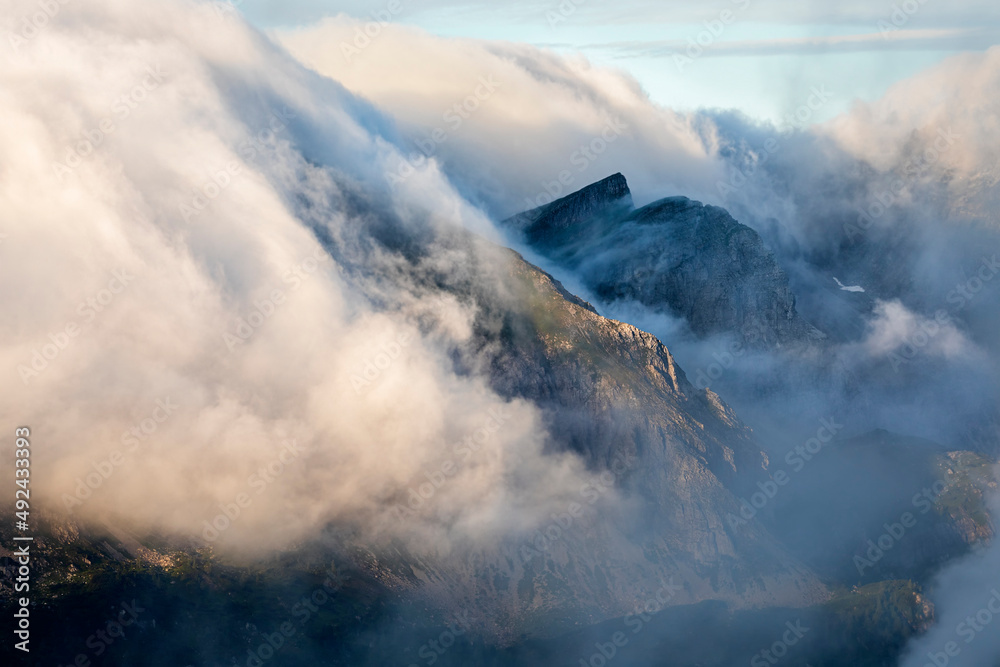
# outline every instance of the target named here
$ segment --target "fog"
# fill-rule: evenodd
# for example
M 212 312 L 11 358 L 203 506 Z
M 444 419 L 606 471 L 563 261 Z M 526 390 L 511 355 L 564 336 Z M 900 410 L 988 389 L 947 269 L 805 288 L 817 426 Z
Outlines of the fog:
M 496 220 L 549 202 L 619 171 L 627 177 L 637 207 L 666 196 L 682 195 L 727 208 L 737 220 L 757 231 L 788 275 L 801 314 L 828 336 L 822 344 L 776 350 L 746 348 L 727 335 L 699 338 L 676 315 L 632 302 L 602 302 L 592 288 L 602 277 L 585 273 L 602 254 L 616 251 L 598 244 L 573 251 L 588 261 L 566 264 L 535 252 L 508 229 L 508 241 L 606 314 L 654 333 L 667 344 L 693 381 L 702 376 L 754 427 L 762 447 L 780 461 L 785 452 L 813 435 L 819 419 L 834 416 L 846 424 L 840 438 L 863 436 L 879 428 L 912 438 L 913 460 L 948 450 L 975 450 L 995 459 L 1000 441 L 997 316 L 1000 296 L 996 259 L 1000 246 L 995 208 L 1000 159 L 997 129 L 1000 47 L 954 57 L 895 86 L 877 103 L 854 102 L 850 111 L 820 125 L 812 122 L 827 100 L 850 91 L 828 91 L 821 81 L 803 83 L 800 103 L 781 127 L 718 109 L 683 115 L 651 102 L 630 75 L 520 44 L 437 38 L 415 29 L 391 26 L 358 53 L 343 52 L 363 23 L 341 17 L 279 35 L 281 40 L 302 61 L 388 110 L 397 120 L 413 165 L 427 162 L 447 174 L 467 198 L 479 204 Z M 834 462 L 823 462 L 811 472 L 833 483 L 856 484 L 838 491 L 866 498 L 867 505 L 839 515 L 829 512 L 829 499 L 800 486 L 792 500 L 821 518 L 825 529 L 804 539 L 850 564 L 842 531 L 868 523 L 877 526 L 921 490 L 916 478 L 892 467 L 869 470 L 852 482 Z M 952 565 L 928 590 L 948 611 L 921 646 L 929 646 L 952 631 L 950 614 L 974 606 L 990 584 L 989 551 Z M 997 649 L 982 638 L 953 664 L 978 664 Z M 482 76 L 498 83 L 488 95 L 475 96 Z M 781 534 L 792 528 L 779 522 L 771 528 Z M 445 125 L 461 111 L 461 122 Z
M 481 308 L 517 295 L 501 278 L 507 244 L 548 271 L 603 314 L 652 332 L 668 346 L 693 383 L 703 376 L 755 431 L 756 441 L 780 467 L 786 451 L 814 436 L 823 419 L 841 420 L 843 440 L 882 429 L 910 438 L 915 457 L 969 449 L 996 459 L 1000 434 L 998 221 L 1000 48 L 955 57 L 822 125 L 810 124 L 827 95 L 819 81 L 805 85 L 792 122 L 776 127 L 722 109 L 683 114 L 653 103 L 628 74 L 522 44 L 442 38 L 394 24 L 363 44 L 355 40 L 360 23 L 342 16 L 269 36 L 252 29 L 231 8 L 179 0 L 138 6 L 123 0 L 60 5 L 58 18 L 0 53 L 0 296 L 9 314 L 0 325 L 0 363 L 8 370 L 0 416 L 32 427 L 38 503 L 52 513 L 205 545 L 244 559 L 294 548 L 335 527 L 364 545 L 398 543 L 422 557 L 462 556 L 536 530 L 596 478 L 582 458 L 555 447 L 542 410 L 529 400 L 504 398 L 493 388 L 472 328 Z M 760 235 L 788 277 L 802 316 L 827 335 L 822 343 L 734 352 L 732 336 L 697 337 L 678 316 L 631 302 L 601 302 L 592 289 L 594 277 L 538 254 L 498 221 L 618 172 L 627 176 L 637 206 L 676 194 L 723 207 Z M 927 588 L 939 608 L 938 625 L 913 645 L 906 667 L 951 641 L 961 619 L 988 604 L 983 592 L 996 585 L 996 544 L 946 566 Z M 849 568 L 853 545 L 837 542 L 853 526 L 885 522 L 921 488 L 889 466 L 864 472 L 899 483 L 851 490 L 871 501 L 862 514 L 823 515 L 832 529 L 809 547 L 837 550 Z M 799 480 L 778 510 L 827 511 L 826 498 Z M 952 664 L 980 664 L 998 648 L 986 630 Z M 760 519 L 805 559 L 788 522 L 771 507 Z M 833 484 L 844 469 L 821 462 L 808 473 Z M 610 517 L 631 508 L 613 490 L 604 499 Z M 460 297 L 434 281 L 442 275 L 471 289 Z M 11 17 L 33 12 L 33 1 L 13 0 Z
M 36 437 L 37 502 L 55 511 L 228 548 L 243 555 L 286 549 L 315 536 L 331 522 L 354 527 L 370 540 L 404 536 L 413 550 L 433 555 L 528 529 L 588 477 L 574 457 L 542 453 L 548 437 L 532 404 L 499 398 L 480 375 L 456 372 L 451 355 L 467 343 L 476 306 L 411 282 L 405 258 L 371 242 L 374 216 L 399 234 L 421 236 L 427 263 L 456 276 L 497 261 L 494 248 L 467 236 L 491 234 L 491 224 L 438 173 L 426 170 L 393 192 L 381 174 L 400 159 L 392 120 L 336 83 L 311 74 L 232 13 L 211 6 L 169 1 L 148 7 L 106 0 L 60 8 L 61 17 L 1 57 L 0 86 L 18 94 L 2 96 L 0 203 L 4 241 L 0 296 L 9 311 L 0 328 L 2 362 L 8 371 L 2 403 L 5 420 L 30 425 Z M 416 493 L 434 496 L 402 521 L 400 512 Z M 446 483 L 427 486 L 450 460 Z M 28 12 L 33 4 L 21 1 L 12 15 Z

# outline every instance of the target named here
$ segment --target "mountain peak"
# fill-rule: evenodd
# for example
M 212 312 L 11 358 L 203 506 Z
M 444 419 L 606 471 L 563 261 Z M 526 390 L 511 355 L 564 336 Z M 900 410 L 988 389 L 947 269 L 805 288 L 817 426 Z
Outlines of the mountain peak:
M 625 197 L 631 197 L 631 195 L 626 179 L 620 172 L 618 172 L 586 187 L 576 194 L 592 191 L 598 196 L 610 202 L 617 201 Z
M 824 336 L 799 316 L 787 277 L 756 231 L 738 222 L 726 210 L 681 196 L 666 197 L 636 210 L 624 175 L 617 173 L 564 197 L 510 219 L 506 223 L 520 231 L 528 244 L 566 269 L 582 271 L 581 278 L 593 294 L 609 303 L 622 300 L 635 301 L 655 311 L 683 317 L 698 337 L 732 332 L 745 343 L 764 348 L 795 342 L 809 343 Z
M 502 223 L 522 232 L 529 244 L 550 247 L 560 246 L 573 238 L 578 238 L 601 223 L 611 219 L 618 219 L 635 209 L 626 179 L 620 172 L 610 176 L 547 204 L 511 217 Z

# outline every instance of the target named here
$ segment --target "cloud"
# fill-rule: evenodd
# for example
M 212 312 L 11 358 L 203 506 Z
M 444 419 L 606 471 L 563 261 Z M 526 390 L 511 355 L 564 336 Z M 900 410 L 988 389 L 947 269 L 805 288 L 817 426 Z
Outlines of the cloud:
M 698 50 L 698 56 L 713 57 L 758 56 L 789 54 L 802 55 L 838 53 L 874 52 L 908 50 L 945 50 L 956 51 L 980 48 L 985 49 L 995 44 L 995 31 L 987 28 L 947 28 L 914 30 L 896 29 L 870 33 L 755 40 L 722 39 L 711 42 L 711 48 Z M 683 40 L 637 41 L 586 44 L 579 48 L 611 51 L 616 57 L 669 57 L 686 54 L 691 42 Z
M 415 29 L 391 25 L 365 43 L 356 32 L 364 23 L 343 18 L 279 36 L 283 45 L 317 72 L 312 72 L 219 6 L 169 2 L 139 7 L 122 0 L 67 5 L 31 35 L 16 32 L 37 4 L 14 2 L 7 26 L 24 40 L 0 53 L 0 85 L 18 94 L 0 97 L 1 298 L 9 314 L 0 324 L 0 365 L 7 370 L 2 416 L 34 428 L 41 500 L 84 514 L 203 538 L 214 525 L 223 543 L 264 550 L 303 540 L 334 521 L 380 536 L 404 536 L 411 547 L 435 553 L 525 527 L 560 506 L 587 476 L 576 459 L 543 454 L 548 439 L 533 405 L 499 398 L 477 374 L 456 374 L 452 355 L 468 343 L 476 306 L 433 290 L 413 275 L 413 266 L 471 279 L 498 259 L 489 245 L 468 241 L 467 231 L 503 241 L 486 214 L 499 218 L 622 170 L 641 204 L 674 193 L 723 204 L 762 234 L 792 277 L 801 307 L 833 333 L 833 348 L 805 359 L 750 355 L 729 375 L 794 413 L 785 441 L 816 414 L 849 413 L 855 428 L 882 424 L 964 444 L 959 428 L 996 398 L 996 292 L 983 287 L 958 310 L 948 297 L 978 266 L 996 236 L 990 217 L 998 49 L 954 59 L 819 129 L 786 131 L 727 112 L 681 114 L 654 104 L 629 75 L 524 45 L 437 38 Z M 881 355 L 948 306 L 957 317 L 928 363 L 920 359 L 895 376 Z M 692 374 L 721 341 L 691 341 L 681 323 L 619 305 L 618 311 L 661 328 Z M 888 191 L 894 198 L 856 240 L 844 230 Z M 432 497 L 404 527 L 392 511 L 430 483 Z M 961 138 L 930 164 L 912 163 L 951 126 Z M 951 362 L 968 343 L 992 354 L 979 368 Z M 755 421 L 772 417 L 739 393 L 732 393 Z M 840 292 L 830 276 L 867 288 L 864 295 Z M 481 457 L 462 454 L 467 439 L 482 439 Z M 743 184 L 720 189 L 738 172 Z
M 905 346 L 913 346 L 915 341 L 924 343 L 920 347 L 923 352 L 929 355 L 949 358 L 972 354 L 975 350 L 973 344 L 948 320 L 937 321 L 923 317 L 909 310 L 898 300 L 887 302 L 876 302 L 874 316 L 869 322 L 870 332 L 864 343 L 871 356 L 885 356 L 898 351 Z
M 995 541 L 971 555 L 946 567 L 936 578 L 932 592 L 935 608 L 935 624 L 928 632 L 912 642 L 900 663 L 901 667 L 921 667 L 926 664 L 946 663 L 958 667 L 970 667 L 988 664 L 1000 653 L 1000 635 L 995 630 L 1000 602 L 1000 542 Z M 990 503 L 994 517 L 1000 515 L 1000 502 L 995 496 Z
M 169 1 L 141 7 L 118 0 L 61 5 L 58 16 L 0 55 L 0 87 L 18 93 L 0 99 L 0 207 L 4 234 L 0 295 L 9 315 L 0 324 L 0 364 L 6 371 L 3 417 L 33 429 L 37 501 L 55 510 L 240 547 L 245 554 L 311 539 L 328 522 L 354 526 L 372 538 L 407 535 L 411 546 L 431 553 L 526 528 L 586 477 L 575 458 L 541 454 L 548 437 L 533 405 L 496 396 L 481 376 L 455 373 L 451 353 L 467 343 L 476 306 L 407 281 L 408 262 L 372 240 L 378 231 L 425 239 L 426 261 L 453 275 L 500 261 L 488 244 L 471 243 L 468 253 L 446 250 L 470 231 L 495 236 L 488 220 L 464 201 L 438 172 L 426 168 L 393 192 L 383 173 L 400 160 L 391 121 L 339 85 L 307 71 L 236 17 L 211 5 Z M 480 454 L 461 461 L 442 488 L 404 525 L 392 512 L 484 428 L 491 429 Z M 16 1 L 9 15 L 30 16 L 37 4 Z
M 1000 47 L 993 47 L 983 53 L 967 53 L 955 56 L 913 78 L 896 83 L 880 100 L 869 104 L 857 103 L 854 109 L 830 122 L 827 131 L 845 151 L 883 171 L 894 171 L 912 183 L 914 175 L 934 178 L 947 188 L 947 207 L 967 216 L 988 218 L 997 223 L 993 205 L 997 201 L 994 185 L 1000 177 L 1000 161 L 994 148 L 999 140 L 997 126 L 989 120 L 997 111 L 997 97 L 991 93 L 1000 85 Z
M 565 58 L 526 45 L 435 37 L 415 28 L 390 25 L 355 54 L 357 36 L 364 23 L 342 17 L 323 21 L 317 26 L 279 34 L 281 41 L 302 61 L 387 110 L 398 120 L 412 163 L 430 158 L 440 164 L 464 194 L 499 218 L 580 188 L 615 171 L 627 171 L 638 198 L 659 196 L 666 190 L 700 191 L 719 176 L 689 118 L 651 103 L 636 81 L 622 72 L 599 68 L 578 57 Z
M 860 103 L 828 123 L 804 129 L 834 92 L 817 82 L 791 107 L 794 111 L 782 129 L 726 110 L 684 114 L 653 104 L 628 74 L 524 45 L 435 37 L 417 29 L 390 26 L 359 53 L 346 58 L 341 45 L 351 44 L 361 24 L 344 17 L 280 35 L 281 41 L 300 59 L 392 113 L 415 163 L 427 159 L 496 218 L 537 205 L 618 171 L 626 175 L 638 205 L 676 194 L 727 207 L 739 221 L 757 229 L 790 277 L 800 313 L 831 336 L 829 349 L 821 356 L 764 358 L 749 354 L 717 387 L 745 418 L 760 424 L 772 419 L 749 387 L 768 387 L 802 406 L 797 415 L 813 415 L 836 405 L 853 415 L 857 429 L 884 427 L 967 446 L 966 422 L 979 420 L 999 390 L 987 369 L 995 367 L 998 290 L 986 287 L 956 308 L 958 290 L 983 263 L 983 252 L 998 242 L 978 221 L 989 216 L 992 130 L 983 111 L 996 103 L 976 85 L 997 77 L 996 50 L 958 56 L 893 88 L 885 99 L 870 105 Z M 710 364 L 725 342 L 692 340 L 686 327 L 629 304 L 606 304 L 582 288 L 582 278 L 529 254 L 604 312 L 651 329 L 692 373 Z M 475 89 L 481 76 L 492 76 L 503 84 L 454 129 L 443 123 L 445 114 Z M 628 126 L 596 159 L 572 163 L 608 116 Z M 797 417 L 773 428 L 790 440 L 809 417 Z M 914 348 L 942 310 L 948 319 L 926 345 Z M 833 275 L 850 285 L 864 285 L 865 294 L 840 291 Z

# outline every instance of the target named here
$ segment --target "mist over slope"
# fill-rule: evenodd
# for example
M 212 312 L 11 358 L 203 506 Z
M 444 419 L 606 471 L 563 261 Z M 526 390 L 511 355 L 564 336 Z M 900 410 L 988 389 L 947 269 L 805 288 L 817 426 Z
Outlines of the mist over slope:
M 407 260 L 405 243 L 418 239 L 427 257 L 455 276 L 472 270 L 446 243 L 460 229 L 490 234 L 491 225 L 438 174 L 425 171 L 395 193 L 382 178 L 382 170 L 399 157 L 390 120 L 334 82 L 308 72 L 234 14 L 209 3 L 167 2 L 148 7 L 112 0 L 61 8 L 60 19 L 3 56 L 4 115 L 2 172 L 3 300 L 12 315 L 3 322 L 4 416 L 45 434 L 46 446 L 38 451 L 38 502 L 76 513 L 205 538 L 214 519 L 242 493 L 260 499 L 217 540 L 262 552 L 310 536 L 328 520 L 347 521 L 371 531 L 402 529 L 389 513 L 393 495 L 425 480 L 421 476 L 499 410 L 509 418 L 490 443 L 507 456 L 472 460 L 439 495 L 440 513 L 406 527 L 432 548 L 448 551 L 450 538 L 469 540 L 529 524 L 589 478 L 574 458 L 542 453 L 548 437 L 534 406 L 497 395 L 481 376 L 456 372 L 448 355 L 468 342 L 476 306 L 394 275 Z M 393 235 L 394 248 L 370 244 L 380 232 Z M 369 273 L 348 275 L 344 267 L 363 259 Z M 31 10 L 31 3 L 15 3 L 15 17 Z M 487 249 L 477 261 L 495 261 Z
M 616 174 L 550 204 L 520 213 L 502 223 L 519 234 L 528 244 L 561 267 L 573 273 L 605 303 L 634 302 L 654 313 L 684 320 L 693 335 L 702 338 L 721 334 L 735 337 L 737 345 L 760 349 L 805 344 L 825 337 L 798 315 L 786 276 L 754 230 L 733 220 L 722 208 L 705 206 L 685 197 L 668 197 L 636 210 L 624 175 Z
M 3 359 L 10 371 L 4 413 L 40 433 L 38 504 L 89 522 L 215 550 L 241 561 L 324 541 L 364 549 L 371 570 L 394 573 L 393 586 L 452 614 L 475 603 L 477 628 L 502 642 L 553 623 L 543 615 L 603 619 L 626 613 L 637 596 L 675 575 L 684 585 L 674 604 L 720 598 L 738 607 L 778 604 L 801 605 L 826 598 L 826 589 L 759 524 L 734 525 L 726 519 L 739 509 L 738 497 L 768 482 L 766 459 L 747 428 L 715 394 L 692 386 L 659 341 L 629 325 L 604 319 L 538 270 L 487 239 L 501 239 L 485 216 L 460 196 L 441 172 L 425 165 L 402 183 L 385 177 L 404 156 L 392 120 L 333 81 L 308 71 L 222 6 L 176 1 L 142 9 L 112 0 L 73 8 L 6 57 L 3 83 L 24 94 L 4 100 L 6 160 L 0 188 L 7 230 L 4 297 L 17 315 L 4 326 Z M 576 532 L 564 524 L 589 505 L 597 512 Z
M 827 100 L 847 92 L 827 90 L 822 81 L 805 82 L 791 125 L 777 127 L 722 110 L 683 115 L 651 103 L 628 75 L 519 45 L 439 38 L 400 28 L 349 62 L 335 50 L 357 24 L 342 18 L 281 36 L 299 58 L 394 113 L 408 142 L 411 164 L 429 160 L 498 219 L 540 207 L 619 171 L 627 176 L 637 206 L 668 196 L 684 196 L 724 207 L 737 221 L 756 230 L 788 276 L 799 313 L 829 337 L 827 343 L 790 356 L 741 347 L 738 333 L 692 336 L 687 319 L 655 311 L 630 299 L 606 298 L 588 287 L 606 276 L 561 264 L 573 243 L 559 244 L 529 255 L 604 313 L 653 332 L 666 342 L 691 377 L 704 378 L 756 429 L 767 452 L 779 456 L 807 438 L 825 414 L 845 415 L 851 436 L 881 428 L 916 437 L 910 446 L 938 451 L 971 449 L 995 458 L 1000 444 L 999 288 L 996 180 L 1000 141 L 996 134 L 1000 47 L 958 56 L 895 86 L 878 103 L 856 103 L 852 110 L 823 125 L 805 127 Z M 996 547 L 950 569 L 932 595 L 949 601 L 945 608 L 978 610 L 972 590 L 992 584 L 982 567 Z M 479 75 L 494 75 L 502 85 L 457 124 L 430 142 L 449 110 L 473 93 Z M 452 54 L 462 54 L 463 67 L 446 91 L 429 84 Z M 974 664 L 997 650 L 977 633 L 978 646 L 959 664 Z M 381 85 L 375 73 L 391 60 L 401 85 Z M 558 100 L 558 106 L 531 104 L 533 99 Z M 398 58 L 404 52 L 425 54 L 422 60 Z M 515 248 L 538 242 L 513 236 Z M 948 587 L 968 575 L 969 586 Z M 473 162 L 489 165 L 470 173 Z M 939 637 L 953 632 L 945 623 Z
M 995 575 L 995 530 L 979 504 L 941 512 L 920 531 L 944 534 L 940 551 L 885 561 L 901 579 L 857 594 L 850 567 L 816 558 L 823 546 L 844 549 L 873 536 L 930 472 L 871 462 L 869 484 L 893 474 L 896 482 L 845 505 L 835 531 L 787 533 L 841 502 L 853 462 L 879 458 L 842 449 L 782 490 L 802 448 L 883 427 L 923 439 L 885 438 L 922 462 L 984 477 L 971 494 L 978 503 L 996 488 L 980 455 L 998 452 L 997 244 L 992 126 L 953 110 L 965 103 L 994 108 L 978 85 L 950 85 L 937 113 L 902 113 L 923 78 L 818 129 L 781 130 L 718 111 L 684 115 L 654 106 L 631 78 L 527 46 L 442 39 L 394 26 L 346 65 L 338 44 L 356 25 L 340 18 L 273 40 L 247 26 L 229 4 L 171 0 L 150 5 L 103 0 L 60 6 L 58 18 L 0 55 L 0 168 L 0 297 L 11 315 L 0 324 L 0 361 L 7 370 L 0 416 L 33 428 L 36 503 L 54 519 L 45 557 L 78 567 L 114 592 L 134 590 L 132 565 L 159 594 L 181 581 L 186 601 L 211 599 L 242 625 L 225 649 L 263 640 L 265 630 L 250 627 L 257 592 L 246 581 L 294 581 L 288 590 L 309 593 L 334 554 L 355 577 L 347 601 L 325 628 L 350 629 L 350 639 L 310 638 L 302 655 L 321 656 L 328 645 L 365 652 L 387 637 L 419 650 L 429 628 L 464 618 L 485 650 L 534 650 L 531 640 L 578 628 L 573 645 L 590 647 L 598 623 L 618 623 L 663 590 L 720 634 L 734 622 L 756 643 L 777 614 L 816 613 L 835 629 L 896 600 L 886 650 L 890 655 L 931 616 L 910 578 L 929 584 L 942 621 L 914 650 L 933 650 Z M 776 303 L 783 318 L 800 312 L 823 333 L 805 345 L 749 350 L 718 299 L 688 299 L 691 280 L 663 288 L 687 309 L 642 298 L 633 249 L 671 250 L 615 230 L 584 249 L 570 247 L 596 211 L 585 205 L 554 221 L 551 262 L 491 221 L 542 206 L 618 170 L 630 176 L 638 209 L 609 222 L 638 228 L 654 219 L 719 262 L 697 268 L 702 278 L 731 266 L 749 305 Z M 995 49 L 922 75 L 933 83 L 971 78 L 992 90 L 999 68 Z M 68 574 L 50 588 L 86 605 L 108 602 Z M 37 5 L 16 0 L 2 26 L 12 31 Z M 964 659 L 989 660 L 997 647 L 986 635 Z M 926 569 L 973 549 L 934 580 Z M 646 648 L 679 640 L 661 626 Z M 132 534 L 149 543 L 123 557 Z M 73 533 L 94 541 L 74 552 Z
M 524 45 L 435 37 L 412 28 L 391 26 L 359 54 L 346 57 L 340 45 L 350 42 L 359 23 L 340 16 L 308 28 L 280 33 L 281 40 L 298 58 L 390 111 L 398 119 L 409 166 L 429 164 L 446 172 L 466 195 L 499 220 L 547 204 L 617 172 L 625 175 L 637 207 L 673 195 L 724 207 L 738 222 L 756 231 L 788 277 L 798 313 L 832 340 L 824 359 L 801 366 L 788 367 L 786 359 L 743 353 L 731 360 L 729 338 L 687 340 L 688 323 L 625 300 L 610 301 L 590 292 L 587 279 L 528 252 L 574 291 L 598 304 L 602 312 L 645 328 L 665 341 L 692 375 L 723 365 L 739 369 L 713 381 L 755 427 L 765 428 L 773 416 L 753 417 L 736 396 L 741 388 L 778 383 L 795 387 L 788 396 L 805 417 L 797 424 L 782 419 L 772 431 L 806 437 L 816 419 L 832 407 L 857 415 L 857 433 L 881 427 L 944 441 L 952 446 L 997 451 L 999 421 L 991 411 L 998 403 L 997 331 L 1000 300 L 995 256 L 1000 250 L 988 183 L 1000 157 L 991 119 L 997 115 L 995 90 L 1000 73 L 1000 47 L 953 58 L 892 88 L 882 102 L 863 104 L 823 125 L 807 126 L 828 101 L 849 92 L 829 90 L 821 81 L 803 81 L 801 99 L 789 109 L 791 121 L 780 128 L 717 109 L 683 115 L 653 103 L 629 75 Z M 479 77 L 493 77 L 498 85 L 485 95 Z

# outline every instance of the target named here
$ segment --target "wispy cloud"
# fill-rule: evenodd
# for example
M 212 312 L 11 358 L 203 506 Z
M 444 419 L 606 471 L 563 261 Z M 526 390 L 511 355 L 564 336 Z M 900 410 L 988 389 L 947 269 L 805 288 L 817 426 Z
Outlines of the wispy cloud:
M 724 57 L 744 55 L 759 56 L 793 54 L 805 55 L 810 54 L 915 50 L 936 50 L 949 51 L 985 49 L 997 42 L 996 31 L 985 28 L 949 28 L 941 29 L 899 30 L 858 34 L 770 39 L 717 41 L 704 51 L 704 56 Z M 676 53 L 683 53 L 689 42 L 682 40 L 658 40 L 654 41 L 624 41 L 584 44 L 580 48 L 588 50 L 608 50 L 618 57 L 668 57 Z
M 571 19 L 575 24 L 597 26 L 622 25 L 675 25 L 699 22 L 714 17 L 720 10 L 734 7 L 733 0 L 711 0 L 700 2 L 685 0 L 665 0 L 653 3 L 646 0 L 620 0 L 612 2 L 591 1 L 577 3 Z M 846 0 L 835 4 L 818 0 L 754 0 L 750 6 L 754 21 L 788 25 L 873 25 L 894 12 L 894 1 Z M 484 0 L 424 0 L 408 8 L 406 20 L 421 24 L 425 17 L 444 17 L 467 22 L 499 21 L 512 26 L 529 24 L 534 21 L 546 24 L 546 12 L 559 10 L 560 0 L 517 0 L 501 3 Z M 301 24 L 342 13 L 364 20 L 385 7 L 385 0 L 348 0 L 333 4 L 319 0 L 288 0 L 279 4 L 268 0 L 244 0 L 240 6 L 252 20 L 277 25 Z M 974 27 L 1000 24 L 996 3 L 991 0 L 966 0 L 962 2 L 922 4 L 919 11 L 920 20 L 926 25 L 953 27 Z

